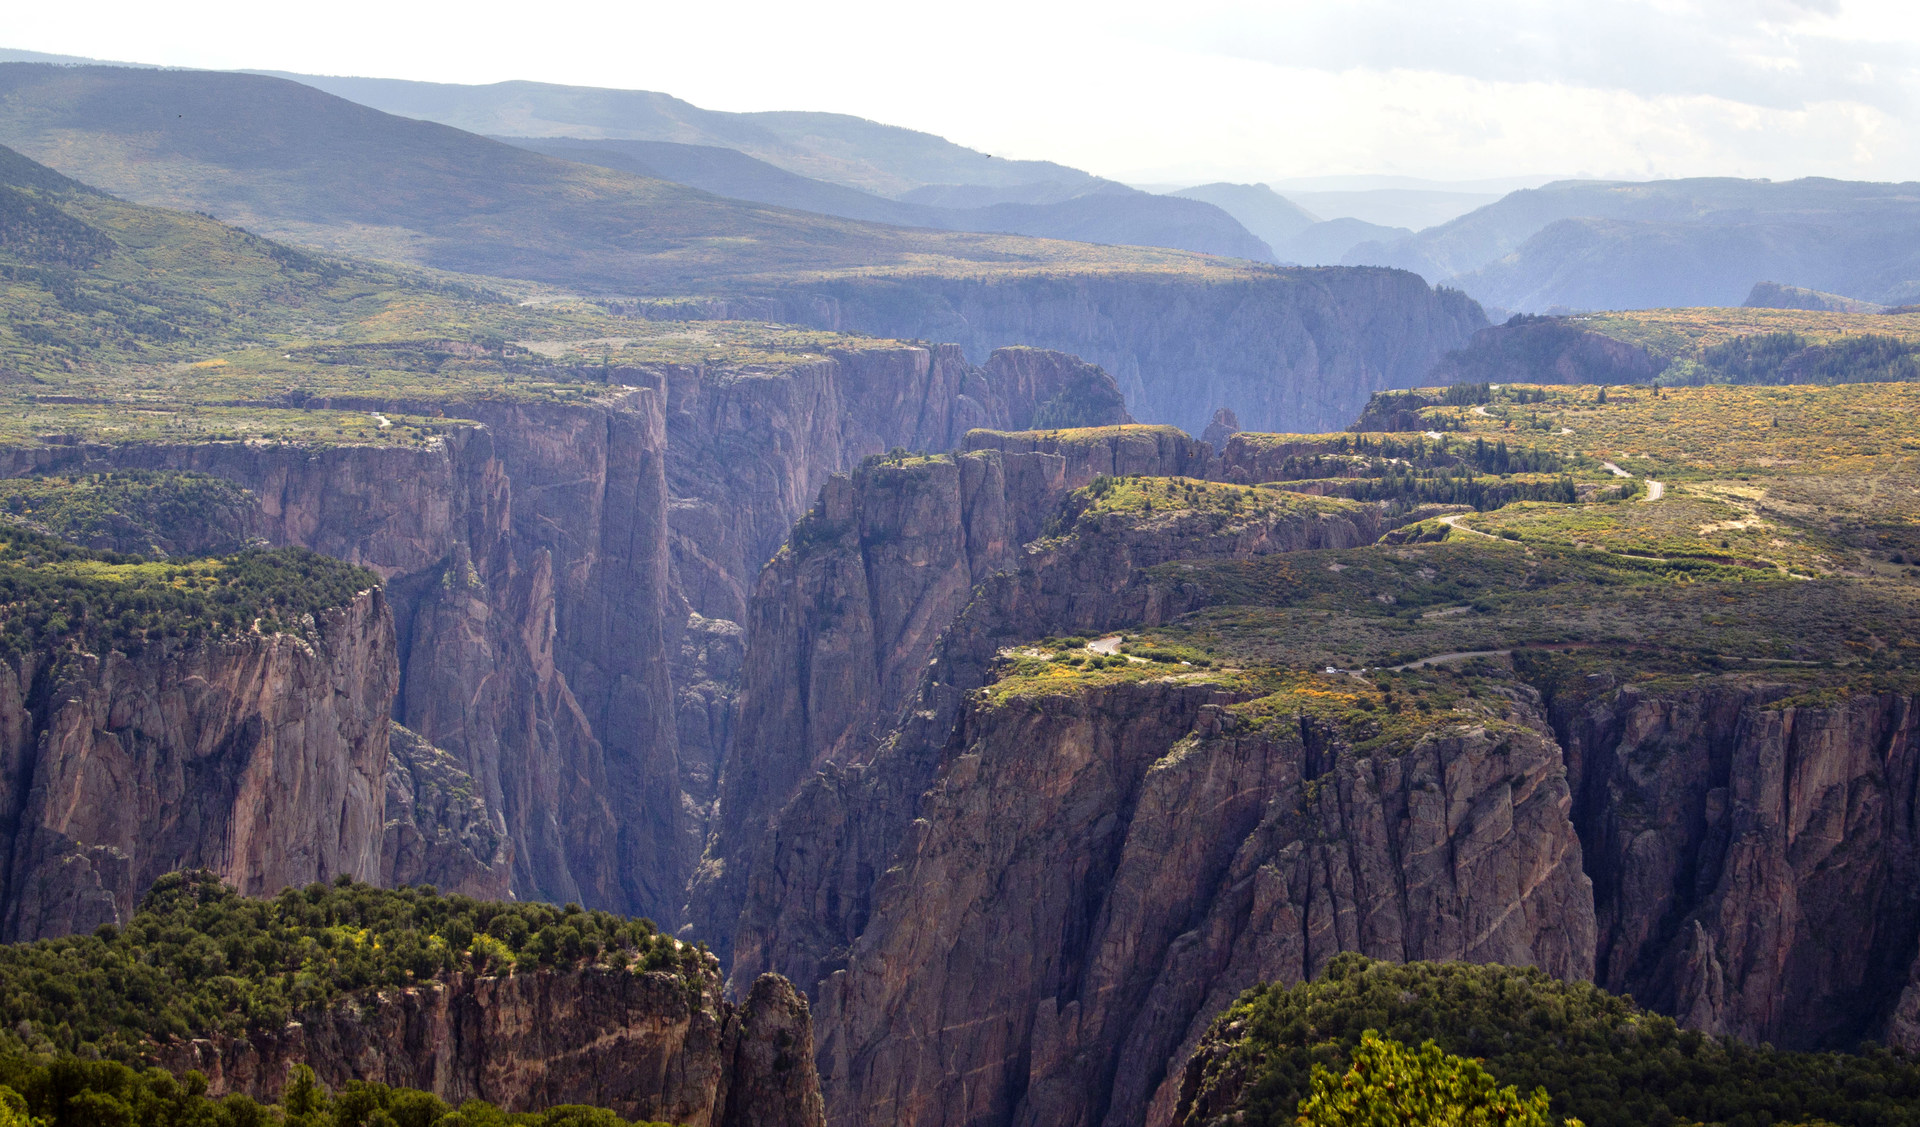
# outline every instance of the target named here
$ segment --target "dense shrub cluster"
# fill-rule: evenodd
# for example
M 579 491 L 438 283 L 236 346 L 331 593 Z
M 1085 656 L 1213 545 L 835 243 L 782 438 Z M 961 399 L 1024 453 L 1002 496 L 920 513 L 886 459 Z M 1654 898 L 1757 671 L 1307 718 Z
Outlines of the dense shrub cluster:
M 1398 515 L 1425 504 L 1466 505 L 1482 512 L 1497 509 L 1519 501 L 1540 501 L 1571 504 L 1580 499 L 1574 481 L 1566 476 L 1548 480 L 1506 480 L 1476 475 L 1462 466 L 1452 471 L 1389 467 L 1381 475 L 1334 482 L 1325 487 L 1331 495 L 1362 501 L 1387 502 L 1391 514 Z
M 1405 469 L 1470 471 L 1495 474 L 1520 473 L 1559 473 L 1574 467 L 1574 460 L 1553 451 L 1531 446 L 1525 449 L 1510 448 L 1504 437 L 1491 442 L 1479 436 L 1470 441 L 1443 433 L 1435 439 L 1421 433 L 1404 439 L 1388 435 L 1368 435 L 1336 436 L 1320 451 L 1290 455 L 1279 464 L 1276 480 L 1300 480 L 1341 476 L 1376 476 Z
M 1821 344 L 1792 331 L 1741 336 L 1701 351 L 1696 377 L 1738 384 L 1829 384 L 1847 382 L 1884 382 L 1920 379 L 1920 346 L 1896 337 L 1870 333 L 1846 335 Z
M 123 470 L 94 473 L 53 474 L 0 479 L 0 511 L 16 522 L 27 522 L 38 530 L 87 547 L 134 556 L 228 554 L 245 548 L 255 503 L 246 490 L 222 478 L 197 473 L 138 470 Z
M 489 902 L 439 894 L 430 888 L 380 889 L 344 880 L 287 891 L 268 901 L 244 898 L 204 871 L 163 877 L 125 928 L 104 927 L 94 934 L 0 947 L 0 1028 L 30 1031 L 58 1052 L 95 1051 L 113 1059 L 138 1060 L 147 1041 L 279 1027 L 295 1015 L 364 989 L 409 985 L 457 971 L 495 975 L 597 964 L 631 970 L 672 972 L 697 989 L 710 959 L 702 950 L 660 935 L 650 922 L 572 906 Z
M 353 1081 L 337 1093 L 328 1093 L 304 1066 L 297 1068 L 280 1105 L 264 1106 L 243 1094 L 210 1099 L 206 1079 L 196 1072 L 181 1080 L 158 1068 L 141 1072 L 117 1062 L 60 1058 L 41 1062 L 21 1054 L 0 1055 L 0 1127 L 630 1127 L 625 1120 L 604 1109 L 572 1105 L 553 1107 L 537 1113 L 506 1113 L 480 1100 L 471 1100 L 455 1110 L 429 1092 Z
M 41 199 L 35 193 L 0 184 L 0 246 L 8 257 L 26 262 L 71 267 L 88 267 L 114 251 L 114 242 L 102 233 Z
M 1544 1086 L 1556 1115 L 1575 1115 L 1591 1127 L 1662 1127 L 1685 1122 L 1751 1127 L 1822 1120 L 1848 1127 L 1901 1127 L 1920 1123 L 1920 1060 L 1876 1048 L 1856 1054 L 1784 1052 L 1680 1030 L 1671 1019 L 1646 1012 L 1589 984 L 1560 982 L 1535 969 L 1446 963 L 1388 964 L 1349 954 L 1334 958 L 1317 981 L 1288 988 L 1274 985 L 1252 989 L 1215 1024 L 1216 1033 L 1238 1024 L 1235 1045 L 1208 1066 L 1212 1075 L 1247 1069 L 1240 1103 L 1249 1125 L 1291 1125 L 1310 1089 L 1313 1066 L 1344 1072 L 1365 1030 L 1411 1045 L 1431 1040 L 1447 1053 L 1480 1060 L 1496 1080 L 1525 1092 Z
M 1416 1050 L 1382 1038 L 1369 1029 L 1353 1053 L 1347 1074 L 1337 1075 L 1316 1065 L 1312 1077 L 1312 1094 L 1299 1106 L 1300 1127 L 1400 1127 L 1405 1124 L 1422 1124 L 1431 1127 L 1551 1127 L 1548 1096 L 1541 1089 L 1523 1096 L 1513 1085 L 1501 1088 L 1477 1062 L 1444 1053 L 1431 1040 Z M 1576 1120 L 1566 1120 L 1566 1127 L 1581 1127 Z
M 219 634 L 305 632 L 305 616 L 347 604 L 357 593 L 380 583 L 372 572 L 301 548 L 250 549 L 219 559 L 177 564 L 148 562 L 114 553 L 81 548 L 55 538 L 0 523 L 0 656 L 76 648 L 97 653 L 111 647 L 132 653 L 145 644 L 170 639 L 193 641 Z

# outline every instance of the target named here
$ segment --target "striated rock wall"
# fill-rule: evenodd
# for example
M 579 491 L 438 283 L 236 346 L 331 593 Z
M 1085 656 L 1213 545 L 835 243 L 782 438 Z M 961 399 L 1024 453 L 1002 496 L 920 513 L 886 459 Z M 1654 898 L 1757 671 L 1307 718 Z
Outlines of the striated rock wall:
M 666 369 L 675 582 L 686 603 L 705 616 L 741 622 L 756 578 L 830 474 L 849 470 L 867 456 L 893 449 L 938 453 L 957 449 L 973 427 L 1024 428 L 1042 407 L 1066 397 L 1103 412 L 1089 426 L 1129 422 L 1123 405 L 1111 397 L 1111 380 L 1072 356 L 1030 349 L 997 349 L 976 369 L 954 345 L 876 347 L 832 353 L 828 359 L 770 374 L 703 366 Z
M 723 789 L 722 815 L 694 906 L 715 913 L 707 930 L 724 936 L 729 893 L 740 896 L 731 960 L 737 982 L 769 968 L 815 984 L 829 1110 L 838 1122 L 1010 1121 L 1028 1081 L 1023 1060 L 1061 1030 L 1034 1033 L 1040 998 L 1057 996 L 1060 965 L 1092 957 L 1079 947 L 1093 930 L 1095 869 L 1108 874 L 1143 772 L 1191 729 L 1213 689 L 1179 692 L 1154 707 L 1119 701 L 1108 709 L 1114 742 L 1138 741 L 1137 763 L 1092 754 L 1118 780 L 1061 798 L 1068 781 L 1010 780 L 974 811 L 988 824 L 949 831 L 940 804 L 954 773 L 978 766 L 973 701 L 1001 645 L 1050 633 L 1087 632 L 1164 620 L 1189 608 L 1190 592 L 1149 582 L 1144 570 L 1167 561 L 1365 544 L 1379 535 L 1377 512 L 1360 506 L 1263 514 L 1225 522 L 1197 512 L 1150 514 L 1063 510 L 1067 489 L 1115 467 L 1107 439 L 1088 444 L 1095 458 L 1032 449 L 1029 436 L 1002 436 L 1011 447 L 875 467 L 833 482 L 763 578 L 749 630 L 748 686 Z M 1112 1056 L 1131 1019 L 1118 1017 L 1043 1073 L 1054 1094 L 1036 1123 L 1086 1102 L 1093 1077 L 1073 1075 L 1089 1054 Z M 1005 731 L 992 744 L 1020 764 L 1042 754 L 1033 733 Z M 1054 801 L 1099 830 L 1071 831 L 1047 846 Z M 763 825 L 729 822 L 736 784 L 766 813 Z M 1129 470 L 1166 473 L 1205 453 L 1191 441 L 1167 448 L 1167 462 Z M 1188 1012 L 1164 1024 L 1159 1066 L 1187 1033 Z M 1057 878 L 1066 920 L 1038 924 Z M 1000 868 L 980 849 L 1018 854 L 1017 872 Z M 1043 969 L 1017 975 L 1008 959 L 1027 959 Z M 1026 544 L 1051 520 L 1062 534 Z M 953 862 L 920 868 L 926 850 Z M 973 887 L 996 889 L 986 902 L 968 899 Z M 931 1030 L 966 1030 L 949 1043 Z
M 589 968 L 577 971 L 518 973 L 505 977 L 458 975 L 423 986 L 382 992 L 374 999 L 345 1000 L 280 1030 L 246 1039 L 201 1040 L 160 1047 L 156 1060 L 177 1072 L 196 1067 L 208 1076 L 212 1093 L 244 1092 L 264 1100 L 278 1097 L 291 1065 L 306 1064 L 330 1087 L 359 1079 L 428 1090 L 454 1105 L 477 1097 L 514 1112 L 572 1103 L 608 1107 L 624 1117 L 704 1127 L 818 1127 L 824 1120 L 812 1054 L 810 1017 L 805 999 L 775 975 L 758 980 L 738 1006 L 722 998 L 716 972 L 693 984 L 675 974 Z
M 393 718 L 450 757 L 443 767 L 470 777 L 478 802 L 505 826 L 504 851 L 426 858 L 399 815 L 388 878 L 437 872 L 458 887 L 495 888 L 504 862 L 514 895 L 606 907 L 675 923 L 704 840 L 732 715 L 746 589 L 826 476 L 893 447 L 951 449 L 974 426 L 1018 426 L 1047 403 L 1108 411 L 1095 422 L 1125 421 L 1110 379 L 1074 358 L 1016 349 L 972 367 L 955 348 L 879 344 L 772 371 L 707 366 L 613 371 L 605 394 L 572 405 L 501 397 L 438 401 L 338 398 L 311 406 L 452 417 L 444 435 L 423 446 L 299 447 L 231 442 L 11 449 L 0 453 L 0 473 L 113 467 L 199 471 L 244 485 L 257 502 L 248 524 L 273 543 L 306 546 L 371 568 L 383 576 L 397 634 L 398 692 L 388 691 Z M 417 777 L 375 783 L 426 818 L 436 835 L 446 811 L 420 804 Z
M 0 839 L 9 845 L 1 928 L 9 941 L 65 934 L 127 919 L 146 888 L 163 873 L 186 867 L 208 867 L 242 891 L 259 896 L 340 873 L 376 880 L 381 873 L 390 735 L 387 708 L 399 674 L 392 627 L 383 593 L 371 590 L 317 618 L 311 641 L 290 635 L 254 636 L 186 646 L 155 644 L 136 654 L 76 655 L 52 664 L 39 654 L 0 667 Z
M 705 315 L 781 321 L 896 338 L 955 341 L 974 359 L 1013 344 L 1070 352 L 1111 372 L 1135 417 L 1201 434 L 1215 408 L 1229 407 L 1250 430 L 1314 433 L 1341 429 L 1362 409 L 1371 390 L 1424 386 L 1435 363 L 1488 324 L 1483 310 L 1463 293 L 1430 287 L 1416 273 L 1380 268 L 1279 269 L 1258 277 L 1199 284 L 1177 275 L 1035 276 L 1001 279 L 916 277 L 848 279 L 805 284 L 751 297 L 715 299 Z M 657 313 L 675 319 L 690 315 L 687 305 L 672 302 Z
M 1310 723 L 1243 730 L 1220 689 L 1170 678 L 972 707 L 897 859 L 876 890 L 873 915 L 846 961 L 818 987 L 821 1059 L 833 1122 L 855 1124 L 1134 1124 L 1166 1121 L 1185 1060 L 1215 1012 L 1258 980 L 1300 981 L 1341 950 L 1389 957 L 1532 963 L 1569 978 L 1589 975 L 1594 924 L 1562 768 L 1552 742 L 1528 724 L 1442 727 L 1409 747 L 1358 755 Z
M 1920 853 L 1915 842 L 1920 749 L 1913 696 L 1866 692 L 1824 705 L 1781 705 L 1791 687 L 1742 676 L 1683 687 L 1640 686 L 1600 674 L 1558 688 L 1552 711 L 1576 790 L 1575 818 L 1593 876 L 1598 932 L 1594 981 L 1704 1031 L 1790 1047 L 1829 1047 L 1869 1038 L 1906 1046 L 1920 1045 L 1920 990 L 1913 969 L 1920 951 Z
M 691 893 L 693 918 L 724 954 L 746 895 L 750 858 L 765 842 L 766 827 L 803 781 L 824 766 L 865 764 L 915 692 L 946 631 L 984 580 L 1011 565 L 1069 493 L 1121 463 L 1142 472 L 1169 473 L 1204 457 L 1204 449 L 1169 428 L 1121 427 L 1072 445 L 980 430 L 966 434 L 969 453 L 875 464 L 825 483 L 817 503 L 759 579 L 747 626 L 748 662 L 707 857 Z

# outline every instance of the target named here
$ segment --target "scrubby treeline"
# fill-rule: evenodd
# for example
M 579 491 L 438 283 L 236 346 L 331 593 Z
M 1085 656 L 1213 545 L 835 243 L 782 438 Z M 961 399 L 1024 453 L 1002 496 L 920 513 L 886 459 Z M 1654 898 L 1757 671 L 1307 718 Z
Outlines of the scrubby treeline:
M 567 905 L 483 901 L 439 894 L 430 887 L 381 889 L 347 880 L 285 891 L 270 900 L 247 899 L 203 871 L 162 877 L 126 927 L 105 926 L 93 934 L 0 947 L 0 1025 L 46 1050 L 138 1062 L 153 1040 L 279 1028 L 298 1013 L 368 988 L 401 987 L 452 973 L 506 974 L 598 964 L 643 972 L 661 970 L 681 975 L 697 990 L 711 958 L 702 950 L 659 933 L 650 922 Z
M 1252 989 L 1215 1022 L 1205 1066 L 1208 1083 L 1238 1087 L 1231 1106 L 1248 1125 L 1291 1125 L 1315 1093 L 1314 1072 L 1347 1073 L 1367 1032 L 1407 1046 L 1432 1040 L 1442 1053 L 1479 1060 L 1494 1081 L 1524 1092 L 1545 1089 L 1555 1117 L 1573 1115 L 1591 1127 L 1664 1127 L 1684 1123 L 1756 1127 L 1822 1121 L 1849 1127 L 1900 1127 L 1920 1123 L 1920 1059 L 1872 1046 L 1857 1052 L 1787 1052 L 1692 1032 L 1590 984 L 1562 982 L 1532 968 L 1446 963 L 1389 964 L 1346 953 L 1331 960 L 1316 981 L 1291 987 L 1272 985 Z

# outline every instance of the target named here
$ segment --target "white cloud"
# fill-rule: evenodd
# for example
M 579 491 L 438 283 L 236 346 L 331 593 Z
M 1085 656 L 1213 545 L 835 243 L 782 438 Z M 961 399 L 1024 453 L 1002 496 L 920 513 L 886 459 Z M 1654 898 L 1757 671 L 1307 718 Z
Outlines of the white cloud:
M 940 133 L 999 155 L 1055 159 L 1116 177 L 1159 182 L 1383 172 L 1454 179 L 1518 174 L 1832 176 L 1890 179 L 1920 178 L 1920 20 L 1890 0 L 1455 0 L 1443 6 L 1404 0 L 1189 0 L 1179 4 L 1121 0 L 1095 5 L 992 0 L 962 6 L 861 2 L 811 6 L 755 0 L 719 5 L 613 2 L 427 4 L 397 0 L 269 5 L 233 0 L 188 0 L 167 5 L 100 0 L 88 5 L 40 5 L 10 15 L 9 46 L 185 65 L 263 68 L 476 82 L 515 78 L 664 90 L 713 109 L 832 109 Z

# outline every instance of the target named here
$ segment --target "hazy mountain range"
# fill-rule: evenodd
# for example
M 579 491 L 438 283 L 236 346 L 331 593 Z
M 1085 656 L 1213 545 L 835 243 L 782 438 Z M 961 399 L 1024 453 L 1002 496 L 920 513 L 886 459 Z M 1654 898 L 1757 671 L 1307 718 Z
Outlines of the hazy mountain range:
M 1092 263 L 1103 253 L 1087 245 L 904 228 L 722 198 L 669 180 L 557 159 L 438 124 L 386 114 L 295 82 L 252 74 L 0 63 L 0 141 L 90 184 L 137 202 L 204 212 L 258 232 L 336 251 L 451 270 L 629 292 L 679 288 L 792 272 L 969 262 L 996 270 L 1039 264 Z M 1168 252 L 1128 251 L 1114 260 L 1185 262 Z
M 1772 281 L 1884 304 L 1903 304 L 1920 294 L 1920 184 L 1884 184 L 1810 178 L 1782 183 L 1728 178 L 1700 178 L 1642 183 L 1561 182 L 1518 192 L 1452 221 L 1399 239 L 1357 246 L 1343 258 L 1347 263 L 1396 266 L 1465 290 L 1489 306 L 1521 311 L 1739 305 L 1757 281 Z
M 830 112 L 712 112 L 664 93 L 516 82 L 476 86 L 365 78 L 236 75 L 67 65 L 7 79 L 0 139 L 77 171 L 88 181 L 145 201 L 210 211 L 264 231 L 359 253 L 474 271 L 558 278 L 543 262 L 581 252 L 610 259 L 602 268 L 568 276 L 633 291 L 711 273 L 697 244 L 742 236 L 731 274 L 875 264 L 929 254 L 1010 262 L 1077 253 L 961 241 L 934 232 L 1016 235 L 1115 246 L 1158 247 L 1261 262 L 1392 266 L 1465 291 L 1496 312 L 1739 304 L 1757 282 L 1770 281 L 1878 304 L 1905 304 L 1920 294 L 1920 188 L 1812 179 L 1782 183 L 1716 178 L 1645 182 L 1562 181 L 1500 194 L 1495 181 L 1457 186 L 1352 178 L 1143 191 L 1054 162 L 1002 159 L 923 132 Z M 246 118 L 220 99 L 243 92 L 286 121 L 316 113 L 312 127 L 263 135 L 265 153 L 224 164 L 218 152 L 239 145 Z M 101 118 L 93 103 L 134 96 L 158 114 L 160 74 L 206 112 L 150 127 L 120 108 Z M 315 155 L 344 143 L 379 169 L 370 188 L 311 178 Z M 514 205 L 509 185 L 572 184 L 562 215 Z M 388 158 L 403 152 L 443 169 L 420 181 Z M 551 159 L 544 161 L 486 146 L 470 133 Z M 195 179 L 202 165 L 223 170 L 216 180 Z M 687 188 L 719 198 L 696 205 Z M 628 252 L 648 245 L 644 269 Z M 66 58 L 0 51 L 7 58 Z M 299 88 L 336 95 L 325 103 Z

